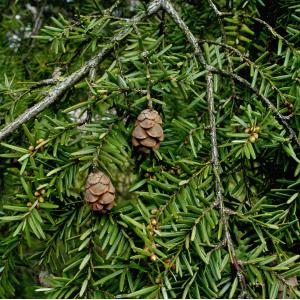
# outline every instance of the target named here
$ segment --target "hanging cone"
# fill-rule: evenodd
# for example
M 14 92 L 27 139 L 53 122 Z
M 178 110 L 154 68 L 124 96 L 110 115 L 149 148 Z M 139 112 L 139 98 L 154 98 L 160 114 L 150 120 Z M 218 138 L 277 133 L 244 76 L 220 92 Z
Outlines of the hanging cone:
M 148 154 L 154 149 L 158 149 L 160 145 L 160 142 L 164 140 L 164 133 L 161 124 L 162 124 L 162 120 L 159 114 L 156 110 L 152 109 L 146 109 L 139 114 L 135 123 L 135 127 L 132 133 L 132 144 L 141 152 Z
M 85 201 L 90 204 L 93 211 L 97 211 L 105 213 L 107 210 L 111 210 L 115 204 L 115 189 L 109 177 L 104 174 L 104 173 L 100 171 L 91 172 L 88 176 L 85 188 Z

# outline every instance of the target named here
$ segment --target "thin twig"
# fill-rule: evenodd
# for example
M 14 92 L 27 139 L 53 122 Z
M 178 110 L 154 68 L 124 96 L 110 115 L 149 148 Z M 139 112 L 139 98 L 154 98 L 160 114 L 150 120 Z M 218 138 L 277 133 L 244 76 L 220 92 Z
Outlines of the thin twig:
M 208 2 L 210 6 L 213 10 L 216 15 L 218 22 L 220 26 L 221 31 L 222 41 L 225 44 L 227 44 L 227 36 L 224 27 L 223 21 L 221 17 L 221 14 L 212 0 L 208 0 Z M 232 72 L 233 72 L 233 64 L 227 48 L 225 48 L 225 52 L 226 58 L 228 62 L 229 71 Z M 232 96 L 233 99 L 237 98 L 236 97 L 236 89 L 234 80 L 231 77 Z
M 104 15 L 111 15 L 114 10 L 120 5 L 121 1 L 122 0 L 117 0 L 109 9 L 105 10 L 104 11 Z
M 238 16 L 240 16 L 244 18 L 249 18 L 247 19 L 253 20 L 265 26 L 272 34 L 273 35 L 279 39 L 280 39 L 286 43 L 289 47 L 293 48 L 293 45 L 277 32 L 273 27 L 263 20 L 259 18 L 255 17 L 245 14 L 240 14 L 239 12 Z M 212 0 L 208 0 L 209 3 L 212 8 L 215 12 L 219 18 L 224 17 L 233 16 L 234 14 L 235 13 L 227 12 L 222 12 L 218 10 L 216 6 L 213 2 Z
M 36 15 L 35 22 L 31 34 L 30 32 L 30 37 L 31 37 L 38 33 L 42 25 L 43 13 L 47 2 L 48 1 L 44 0 L 37 14 Z M 32 49 L 32 44 L 31 47 Z
M 256 63 L 252 61 L 245 55 L 237 49 L 231 46 L 224 43 L 219 42 L 210 40 L 198 40 L 198 43 L 202 44 L 203 43 L 211 44 L 220 46 L 221 47 L 227 49 L 231 51 L 239 56 L 241 60 L 245 61 L 245 62 L 250 68 L 251 66 L 253 67 L 259 71 L 263 79 L 264 79 L 271 85 L 271 89 L 276 91 L 284 101 L 285 97 L 286 98 L 279 89 L 279 88 L 276 87 L 270 79 L 269 77 L 265 76 L 262 69 Z
M 293 48 L 293 44 L 292 44 L 277 32 L 273 27 L 263 20 L 259 18 L 251 16 L 244 14 L 238 14 L 238 16 L 240 16 L 244 18 L 247 18 L 263 25 L 271 32 L 271 34 L 284 42 L 285 42 L 285 44 L 291 48 Z M 227 15 L 228 17 L 228 14 Z
M 86 110 L 86 115 L 85 119 L 81 124 L 80 126 L 90 122 L 92 119 L 92 104 L 89 104 Z M 95 67 L 94 67 L 90 69 L 89 74 L 90 81 L 91 85 L 92 85 L 93 85 L 96 79 L 96 76 L 97 72 Z M 88 96 L 90 98 L 95 97 L 92 92 L 92 86 L 91 86 L 89 91 Z
M 38 82 L 30 86 L 29 89 L 30 91 L 38 88 L 50 85 L 53 85 L 57 83 L 58 82 L 58 78 L 47 78 L 49 79 L 45 79 Z
M 295 131 L 292 129 L 287 121 L 288 117 L 283 116 L 276 108 L 272 102 L 266 97 L 260 93 L 259 93 L 258 89 L 252 86 L 250 82 L 240 76 L 230 72 L 210 66 L 209 69 L 212 73 L 221 74 L 230 77 L 246 86 L 254 92 L 268 107 L 284 126 L 288 131 L 290 135 L 290 138 L 294 140 L 295 143 L 299 146 L 300 146 L 300 142 Z
M 30 108 L 20 115 L 12 122 L 3 128 L 0 132 L 0 140 L 2 140 L 11 133 L 15 130 L 21 125 L 27 121 L 33 118 L 49 106 L 60 99 L 64 92 L 71 87 L 88 74 L 90 69 L 97 66 L 101 62 L 105 59 L 105 58 L 112 50 L 115 43 L 122 40 L 130 31 L 130 26 L 122 30 L 116 35 L 111 39 L 110 45 L 100 51 L 97 55 L 92 58 L 87 62 L 78 70 L 68 76 L 49 92 L 47 96 L 41 101 Z M 135 16 L 130 20 L 133 24 L 140 21 L 144 18 L 158 11 L 161 5 L 161 0 L 154 0 L 149 4 L 147 12 Z

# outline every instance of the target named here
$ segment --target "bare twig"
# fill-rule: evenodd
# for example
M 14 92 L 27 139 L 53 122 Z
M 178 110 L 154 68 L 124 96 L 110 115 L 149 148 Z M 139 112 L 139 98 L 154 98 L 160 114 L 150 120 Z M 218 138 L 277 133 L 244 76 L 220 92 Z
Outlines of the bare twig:
M 121 1 L 122 0 L 117 0 L 110 8 L 104 11 L 104 14 L 107 15 L 111 15 L 114 10 L 120 5 Z
M 218 19 L 221 19 L 219 18 L 223 15 L 222 14 L 218 9 L 212 0 L 208 0 L 209 6 L 212 8 Z M 222 26 L 220 27 L 223 27 L 223 23 Z M 220 21 L 219 24 L 221 24 Z
M 1 130 L 0 131 L 0 140 L 4 139 L 7 136 L 17 129 L 20 125 L 33 118 L 53 103 L 59 100 L 61 95 L 68 89 L 75 84 L 89 73 L 90 69 L 96 67 L 99 63 L 103 61 L 107 54 L 111 52 L 115 43 L 123 39 L 130 31 L 130 26 L 121 31 L 111 39 L 111 44 L 105 48 L 102 49 L 97 55 L 92 58 L 87 62 L 78 70 L 73 73 L 67 77 L 51 90 L 48 94 L 44 99 L 27 110 L 19 116 L 16 119 Z M 154 0 L 149 4 L 147 12 L 137 15 L 129 20 L 133 23 L 133 24 L 140 21 L 144 18 L 158 11 L 161 5 L 161 0 Z
M 42 25 L 43 14 L 47 1 L 44 0 L 37 14 L 36 13 L 35 21 L 32 31 L 30 35 L 31 36 L 32 36 L 38 33 L 38 32 Z
M 50 85 L 53 85 L 57 83 L 58 79 L 56 78 L 47 78 L 49 79 L 45 79 L 38 82 L 30 86 L 29 89 L 32 90 L 42 87 Z
M 84 122 L 81 122 L 80 126 L 84 124 L 89 123 L 92 119 L 92 113 L 91 104 L 89 104 L 86 110 L 86 113 L 85 120 L 82 121 Z M 96 79 L 96 73 L 97 75 L 96 68 L 94 67 L 92 68 L 91 68 L 89 72 L 90 84 L 92 84 L 93 85 Z M 92 98 L 93 96 L 92 92 L 92 88 L 91 86 L 88 94 L 89 98 Z

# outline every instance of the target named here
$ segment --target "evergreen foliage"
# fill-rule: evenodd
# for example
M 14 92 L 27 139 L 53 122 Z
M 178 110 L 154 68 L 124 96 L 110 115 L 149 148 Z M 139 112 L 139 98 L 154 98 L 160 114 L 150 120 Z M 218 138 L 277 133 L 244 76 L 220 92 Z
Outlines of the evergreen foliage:
M 298 1 L 213 1 L 112 1 L 87 0 L 83 1 L 29 1 L 1 1 L 0 59 L 1 67 L 0 96 L 0 232 L 0 297 L 103 298 L 300 298 L 297 278 L 300 274 L 299 250 L 300 246 L 300 150 L 300 55 L 299 44 L 300 6 Z M 149 155 L 139 154 L 131 143 L 131 135 L 136 118 L 150 101 L 162 117 L 165 138 L 160 147 Z M 116 189 L 116 206 L 107 214 L 94 213 L 84 201 L 84 188 L 87 176 L 96 167 L 110 177 Z M 21 114 L 56 91 L 68 80 L 68 76 L 79 69 L 103 49 L 108 49 L 98 66 L 86 67 L 84 76 L 68 85 L 52 104 L 4 136 L 1 132 Z M 269 2 L 278 3 L 273 17 L 268 10 Z M 156 5 L 161 5 L 157 11 L 150 11 Z

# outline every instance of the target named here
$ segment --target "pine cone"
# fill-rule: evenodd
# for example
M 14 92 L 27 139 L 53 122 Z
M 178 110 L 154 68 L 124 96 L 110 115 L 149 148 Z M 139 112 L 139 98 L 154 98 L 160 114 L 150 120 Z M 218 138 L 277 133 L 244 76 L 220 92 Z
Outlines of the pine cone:
M 164 140 L 164 135 L 163 130 L 161 126 L 162 120 L 159 114 L 156 110 L 150 109 L 146 109 L 139 114 L 135 123 L 135 127 L 132 134 L 132 144 L 140 151 L 147 154 L 151 153 L 151 149 L 158 149 L 160 145 L 160 142 Z
M 115 188 L 111 182 L 110 178 L 100 171 L 96 171 L 89 174 L 87 180 L 85 188 L 86 191 L 85 196 L 85 201 L 91 205 L 93 211 L 105 212 L 112 209 L 115 204 L 114 199 L 115 201 Z

